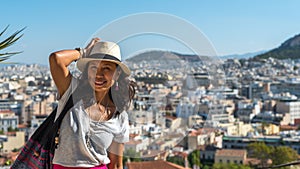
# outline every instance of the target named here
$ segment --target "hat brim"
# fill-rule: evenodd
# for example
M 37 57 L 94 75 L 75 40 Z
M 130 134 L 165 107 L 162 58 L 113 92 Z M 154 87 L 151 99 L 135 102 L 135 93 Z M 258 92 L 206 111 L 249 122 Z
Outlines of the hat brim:
M 93 61 L 106 61 L 110 62 L 115 63 L 121 67 L 121 68 L 125 74 L 130 75 L 131 73 L 130 69 L 127 67 L 129 66 L 127 66 L 121 62 L 116 60 L 107 59 L 103 59 L 89 58 L 82 58 L 78 60 L 77 63 L 77 68 L 82 72 L 83 72 L 88 62 Z

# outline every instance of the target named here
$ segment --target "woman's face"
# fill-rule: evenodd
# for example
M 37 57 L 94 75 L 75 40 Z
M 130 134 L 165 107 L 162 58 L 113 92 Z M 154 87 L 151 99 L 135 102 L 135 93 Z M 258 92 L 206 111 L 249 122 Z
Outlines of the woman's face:
M 116 78 L 117 80 L 117 72 L 116 74 L 117 65 L 114 63 L 106 61 L 90 61 L 88 65 L 88 80 L 91 86 L 95 91 L 96 92 L 103 92 L 109 90 L 110 87 L 114 85 Z

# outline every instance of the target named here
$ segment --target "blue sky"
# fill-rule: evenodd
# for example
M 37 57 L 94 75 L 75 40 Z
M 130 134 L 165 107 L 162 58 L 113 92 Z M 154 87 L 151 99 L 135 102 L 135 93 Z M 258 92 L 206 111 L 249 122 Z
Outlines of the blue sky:
M 156 12 L 168 14 L 178 17 L 193 25 L 202 32 L 215 49 L 218 55 L 241 54 L 245 53 L 271 49 L 279 46 L 282 42 L 295 35 L 300 33 L 300 13 L 297 12 L 300 5 L 300 0 L 254 0 L 250 1 L 234 0 L 206 0 L 208 1 L 196 0 L 182 1 L 176 0 L 164 0 L 140 1 L 136 0 L 126 1 L 102 1 L 98 0 L 90 1 L 66 1 L 59 0 L 45 1 L 25 1 L 9 0 L 1 3 L 0 28 L 1 30 L 10 25 L 7 35 L 26 26 L 24 33 L 24 37 L 12 47 L 8 48 L 9 51 L 24 51 L 23 53 L 13 57 L 10 61 L 14 61 L 26 63 L 33 63 L 48 64 L 48 55 L 55 50 L 73 48 L 80 46 L 84 46 L 89 38 L 102 27 L 112 22 L 124 17 L 139 13 L 150 12 Z M 162 49 L 172 50 L 183 53 L 191 52 L 170 39 L 166 40 L 157 36 L 155 37 L 147 36 L 133 39 L 131 44 L 135 43 L 134 45 L 148 44 L 148 48 L 153 47 L 149 44 L 154 44 L 153 49 L 160 45 Z

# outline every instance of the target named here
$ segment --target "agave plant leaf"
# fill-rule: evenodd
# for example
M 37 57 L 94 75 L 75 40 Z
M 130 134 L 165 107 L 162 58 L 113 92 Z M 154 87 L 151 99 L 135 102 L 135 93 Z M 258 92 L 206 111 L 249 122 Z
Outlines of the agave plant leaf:
M 7 26 L 0 34 L 1 37 L 3 33 L 7 30 L 9 26 Z
M 23 53 L 21 52 L 12 52 L 10 53 L 3 53 L 1 54 L 0 52 L 0 62 L 2 62 L 8 59 L 12 56 L 16 54 Z
M 7 38 L 0 42 L 0 51 L 12 45 L 20 39 L 24 34 L 19 34 L 27 27 L 22 28 L 22 29 L 17 31 L 11 35 Z M 0 62 L 2 62 L 8 59 L 12 56 L 23 52 L 7 52 L 5 53 L 0 53 Z M 6 32 L 9 26 L 8 26 L 0 33 L 0 37 Z

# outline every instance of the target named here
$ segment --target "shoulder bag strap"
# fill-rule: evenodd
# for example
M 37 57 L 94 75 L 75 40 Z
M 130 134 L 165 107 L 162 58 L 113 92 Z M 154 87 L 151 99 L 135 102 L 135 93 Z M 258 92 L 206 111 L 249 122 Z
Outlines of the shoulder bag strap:
M 62 111 L 59 116 L 56 120 L 55 123 L 58 124 L 59 128 L 60 126 L 62 121 L 67 112 L 73 107 L 74 103 L 73 104 L 73 99 L 72 94 L 71 94 Z

